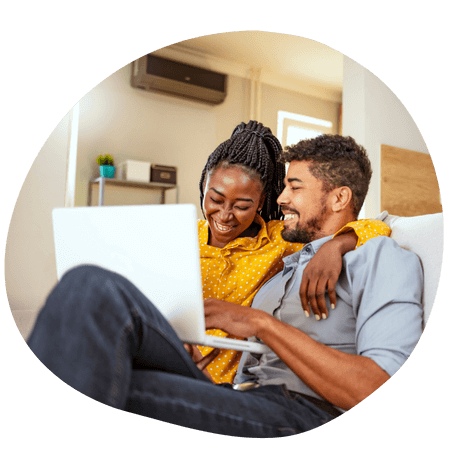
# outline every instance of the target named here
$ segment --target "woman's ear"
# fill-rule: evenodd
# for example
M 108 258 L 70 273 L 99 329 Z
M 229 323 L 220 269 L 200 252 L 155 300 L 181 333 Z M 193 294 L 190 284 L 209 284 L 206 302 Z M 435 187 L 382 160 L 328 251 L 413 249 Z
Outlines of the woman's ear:
M 265 193 L 263 193 L 260 198 L 259 204 L 258 205 L 258 209 L 256 210 L 260 211 L 262 208 L 264 204 L 266 197 Z

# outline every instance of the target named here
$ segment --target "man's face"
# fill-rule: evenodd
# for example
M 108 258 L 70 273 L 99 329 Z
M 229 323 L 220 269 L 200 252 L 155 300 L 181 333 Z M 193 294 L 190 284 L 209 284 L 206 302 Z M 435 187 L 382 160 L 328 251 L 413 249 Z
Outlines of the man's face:
M 323 227 L 329 215 L 329 208 L 327 207 L 328 193 L 323 192 L 323 183 L 312 175 L 309 171 L 310 162 L 306 161 L 292 161 L 289 166 L 285 181 L 285 188 L 277 200 L 285 217 L 284 222 L 284 229 L 281 234 L 284 240 L 291 242 L 307 243 L 327 235 L 324 231 Z

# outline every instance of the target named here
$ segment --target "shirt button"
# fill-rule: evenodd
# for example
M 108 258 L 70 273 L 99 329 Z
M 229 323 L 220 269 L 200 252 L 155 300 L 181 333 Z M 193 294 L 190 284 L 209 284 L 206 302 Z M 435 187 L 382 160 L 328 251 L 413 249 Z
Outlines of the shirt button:
M 304 250 L 306 253 L 310 253 L 311 250 L 309 246 L 307 248 L 306 246 Z

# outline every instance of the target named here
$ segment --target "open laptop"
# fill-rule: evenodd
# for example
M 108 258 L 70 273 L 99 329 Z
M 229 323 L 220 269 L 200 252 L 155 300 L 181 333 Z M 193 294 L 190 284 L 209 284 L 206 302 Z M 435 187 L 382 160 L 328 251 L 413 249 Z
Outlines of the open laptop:
M 269 347 L 260 343 L 206 335 L 205 327 L 196 210 L 195 206 L 190 204 L 179 204 L 175 205 L 145 205 L 59 208 L 52 210 L 57 272 L 59 280 L 67 270 L 79 265 L 93 264 L 118 273 L 130 280 L 161 312 L 173 327 L 180 339 L 184 342 L 218 348 L 223 348 L 256 353 L 266 353 L 270 351 Z

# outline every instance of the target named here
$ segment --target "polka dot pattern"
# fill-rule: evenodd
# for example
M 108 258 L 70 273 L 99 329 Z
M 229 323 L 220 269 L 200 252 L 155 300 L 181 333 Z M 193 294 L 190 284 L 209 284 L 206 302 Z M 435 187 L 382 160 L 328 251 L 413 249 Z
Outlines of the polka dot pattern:
M 378 220 L 368 219 L 363 219 L 358 221 L 350 222 L 338 231 L 334 236 L 350 231 L 352 228 L 358 236 L 358 241 L 356 247 L 358 247 L 362 245 L 370 239 L 380 236 L 390 236 L 391 230 L 388 225 L 383 222 Z
M 271 221 L 266 224 L 261 217 L 257 216 L 256 221 L 262 226 L 256 237 L 252 238 L 248 237 L 238 238 L 228 244 L 223 248 L 218 248 L 208 245 L 208 222 L 203 220 L 198 221 L 198 225 L 203 291 L 204 298 L 215 298 L 245 306 L 250 306 L 256 293 L 266 281 L 282 270 L 283 266 L 282 258 L 301 249 L 303 244 L 290 243 L 282 240 L 283 221 Z M 223 349 L 208 366 L 208 370 L 216 383 L 232 382 L 241 356 L 241 352 Z M 383 222 L 372 220 L 361 220 L 346 225 L 338 234 L 353 228 L 358 236 L 358 247 L 372 237 L 390 233 L 390 229 Z M 207 334 L 218 336 L 226 336 L 234 338 L 221 330 L 207 330 Z M 209 347 L 199 346 L 199 349 L 204 356 L 210 353 L 213 349 Z

